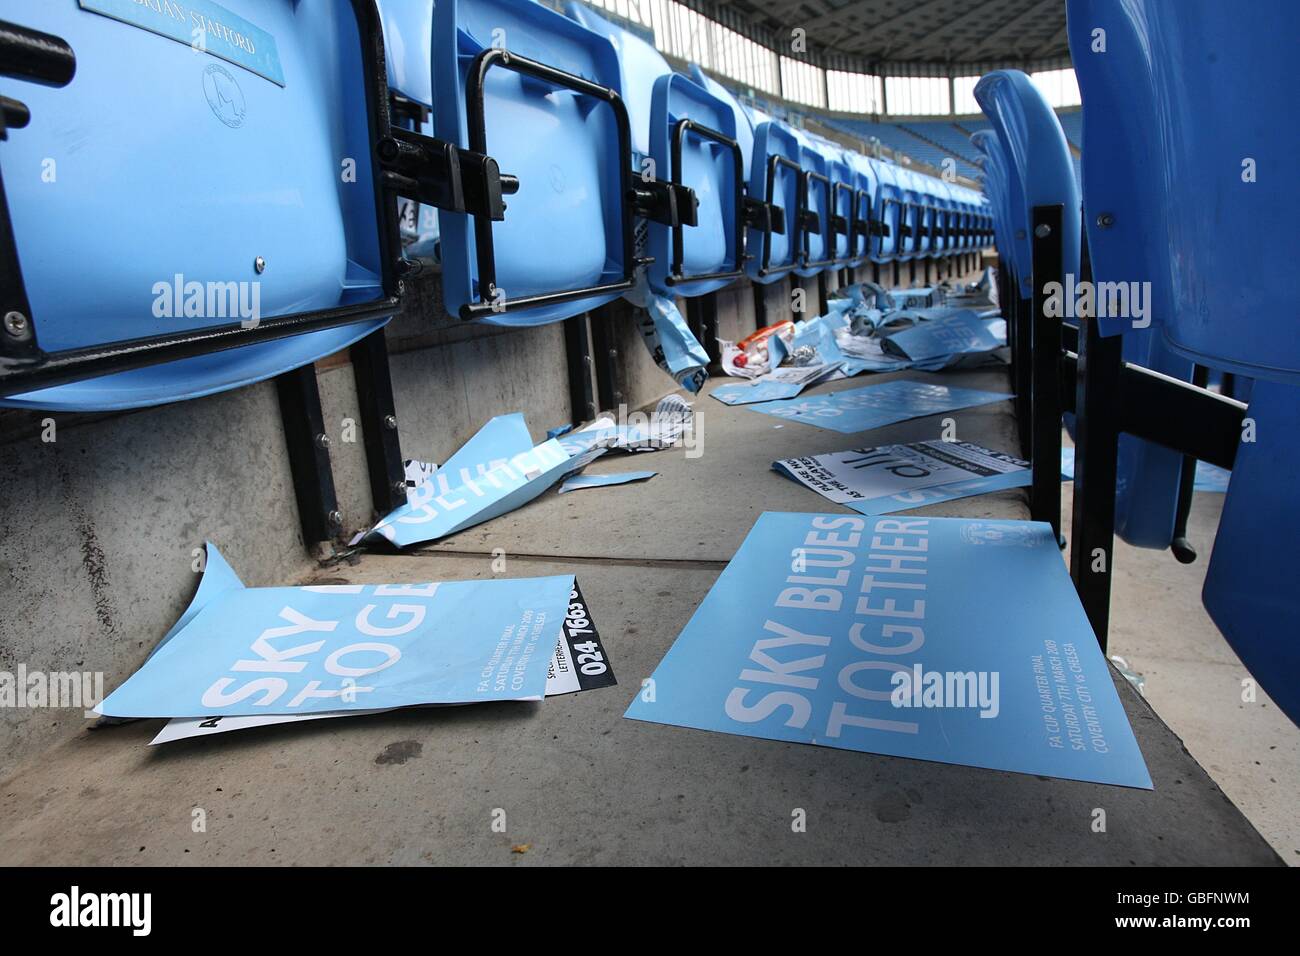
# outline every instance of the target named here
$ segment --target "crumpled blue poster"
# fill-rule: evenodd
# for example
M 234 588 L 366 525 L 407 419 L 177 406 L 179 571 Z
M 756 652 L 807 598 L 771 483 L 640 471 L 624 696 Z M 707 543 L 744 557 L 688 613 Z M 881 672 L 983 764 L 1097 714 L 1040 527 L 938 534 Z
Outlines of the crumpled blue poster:
M 672 299 L 648 291 L 645 299 L 646 317 L 641 323 L 641 332 L 646 345 L 657 364 L 671 375 L 679 386 L 694 394 L 698 392 L 708 377 L 709 355 L 691 331 Z
M 576 580 L 563 623 L 563 634 L 549 660 L 545 694 L 547 698 L 611 686 L 617 683 L 604 646 Z M 388 712 L 394 708 L 322 711 L 308 713 L 231 716 L 173 717 L 150 743 L 153 745 L 253 728 L 340 717 L 359 716 Z M 191 604 L 173 632 L 192 619 L 220 590 L 245 587 L 213 545 L 209 542 L 207 571 Z M 446 704 L 425 704 L 420 707 L 459 706 Z
M 199 598 L 138 670 L 95 709 L 113 717 L 179 717 L 296 714 L 539 698 L 545 693 L 550 660 L 560 635 L 574 584 L 573 575 L 415 584 L 245 588 L 210 543 L 207 567 L 215 572 L 211 589 Z
M 1054 533 L 1046 523 L 942 518 L 895 518 L 769 512 L 763 514 L 624 716 L 660 724 L 947 763 L 1149 789 L 1152 783 L 1106 662 L 1062 562 Z
M 990 322 L 982 318 L 973 310 L 961 310 L 949 316 L 922 321 L 911 327 L 898 332 L 884 339 L 885 348 L 919 363 L 948 356 L 984 353 L 1005 346 L 1005 325 L 1000 338 Z
M 576 475 L 569 478 L 562 484 L 559 490 L 559 495 L 578 490 L 600 487 L 605 487 L 647 480 L 658 475 L 652 471 L 634 471 L 599 475 Z
M 711 392 L 711 397 L 729 405 L 741 405 L 795 397 L 807 388 L 833 378 L 839 370 L 838 363 L 819 363 L 814 365 L 784 366 L 748 382 L 721 385 Z
M 1009 394 L 929 384 L 902 379 L 853 389 L 795 399 L 749 405 L 750 410 L 845 433 L 856 433 L 912 419 L 1011 399 Z
M 495 417 L 425 482 L 408 492 L 408 502 L 385 516 L 366 537 L 369 541 L 385 540 L 397 547 L 437 540 L 515 509 L 536 498 L 564 476 L 583 467 L 605 448 L 592 448 L 585 457 L 571 457 L 557 439 L 550 439 L 533 448 L 523 416 L 516 413 Z

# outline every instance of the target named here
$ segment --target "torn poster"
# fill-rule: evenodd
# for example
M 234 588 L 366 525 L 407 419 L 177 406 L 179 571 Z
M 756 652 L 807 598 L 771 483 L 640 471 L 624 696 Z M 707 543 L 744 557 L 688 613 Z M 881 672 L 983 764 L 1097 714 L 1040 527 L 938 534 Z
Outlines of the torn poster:
M 970 443 L 936 440 L 907 444 L 897 444 L 774 461 L 773 469 L 829 499 L 866 515 L 880 515 L 924 505 L 1028 485 L 1032 476 L 1026 461 Z
M 670 394 L 660 400 L 650 413 L 639 411 L 625 412 L 623 424 L 618 424 L 612 416 L 605 415 L 580 429 L 561 436 L 560 444 L 566 453 L 576 458 L 605 449 L 629 452 L 655 451 L 674 446 L 684 437 L 689 438 L 695 425 L 692 407 L 680 395 Z
M 893 756 L 1149 789 L 1153 786 L 1106 661 L 1061 560 L 1055 535 L 1046 523 L 938 518 L 894 518 L 765 512 L 624 715 L 647 722 Z
M 884 350 L 918 362 L 933 360 L 949 356 L 985 353 L 1006 345 L 1005 322 L 995 326 L 992 320 L 983 319 L 973 310 L 960 310 L 951 315 L 919 322 L 914 326 L 895 333 L 884 340 Z
M 535 499 L 564 476 L 582 468 L 605 450 L 604 446 L 591 447 L 578 456 L 570 456 L 556 438 L 533 447 L 523 415 L 516 413 L 493 418 L 424 483 L 408 491 L 408 502 L 383 518 L 365 538 L 369 541 L 385 540 L 397 547 L 436 540 L 509 512 Z
M 901 289 L 893 290 L 888 293 L 895 308 L 901 309 L 939 306 L 942 295 L 935 287 Z
M 782 367 L 746 383 L 735 383 L 718 386 L 710 393 L 712 397 L 728 405 L 739 405 L 791 398 L 800 394 L 803 390 L 829 378 L 838 370 L 838 363 L 801 366 L 790 366 Z
M 708 376 L 709 355 L 691 331 L 672 299 L 655 294 L 647 288 L 642 295 L 627 297 L 646 310 L 639 322 L 643 341 L 657 365 L 673 377 L 678 386 L 693 394 L 698 392 Z
M 612 686 L 617 683 L 605 649 L 576 581 L 563 623 L 563 629 L 548 666 L 545 696 L 551 697 Z M 155 745 L 184 739 L 283 723 L 390 712 L 391 708 L 375 710 L 353 711 L 329 711 L 310 714 L 196 717 L 172 718 L 150 743 Z
M 574 585 L 572 576 L 392 585 L 341 585 L 244 589 L 230 571 L 222 586 L 214 585 L 180 620 L 141 667 L 95 709 L 99 714 L 120 717 L 234 716 L 313 713 L 540 697 L 545 691 L 549 652 L 556 646 Z M 209 568 L 218 553 L 209 545 Z
M 647 480 L 656 476 L 657 472 L 649 471 L 634 471 L 618 473 L 597 475 L 582 474 L 573 476 L 565 480 L 559 489 L 559 494 L 590 488 L 611 486 Z
M 929 384 L 903 379 L 791 400 L 769 402 L 749 406 L 754 411 L 845 433 L 856 433 L 903 421 L 1011 399 L 1009 394 Z

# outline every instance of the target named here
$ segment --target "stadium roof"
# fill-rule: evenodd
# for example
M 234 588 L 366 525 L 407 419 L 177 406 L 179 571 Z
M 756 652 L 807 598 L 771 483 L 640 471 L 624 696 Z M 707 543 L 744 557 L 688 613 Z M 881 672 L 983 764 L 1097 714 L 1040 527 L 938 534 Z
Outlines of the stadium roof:
M 806 29 L 808 48 L 827 54 L 840 54 L 873 63 L 974 63 L 1058 60 L 1069 57 L 1064 0 L 717 0 L 687 3 L 704 13 L 710 8 L 731 13 L 775 35 L 789 36 L 794 27 Z

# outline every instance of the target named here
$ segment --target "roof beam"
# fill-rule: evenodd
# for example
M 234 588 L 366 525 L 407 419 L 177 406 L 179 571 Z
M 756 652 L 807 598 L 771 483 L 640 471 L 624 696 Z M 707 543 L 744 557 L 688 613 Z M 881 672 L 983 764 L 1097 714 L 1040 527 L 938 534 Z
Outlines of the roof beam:
M 1006 34 L 1019 28 L 1022 23 L 1037 16 L 1047 7 L 1060 7 L 1060 0 L 1039 0 L 1039 2 L 1027 8 L 1020 14 L 1000 26 L 983 38 L 971 53 L 971 59 L 977 59 L 976 54 L 986 51 L 990 43 Z
M 948 30 L 955 28 L 966 21 L 974 18 L 986 9 L 1002 0 L 985 0 L 953 20 L 948 21 L 937 26 L 920 37 L 896 49 L 890 47 L 889 54 L 892 59 L 906 60 L 918 55 L 924 49 L 924 45 L 934 36 Z
M 1059 49 L 1061 43 L 1065 42 L 1068 54 L 1068 24 L 1063 24 L 1049 39 L 1033 50 L 1030 54 L 1032 58 L 1040 58 L 1046 56 Z

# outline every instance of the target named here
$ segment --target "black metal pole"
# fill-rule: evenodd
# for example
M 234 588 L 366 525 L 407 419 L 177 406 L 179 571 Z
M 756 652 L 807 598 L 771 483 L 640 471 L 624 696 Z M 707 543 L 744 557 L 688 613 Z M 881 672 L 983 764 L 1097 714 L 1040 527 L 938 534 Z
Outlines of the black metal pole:
M 330 440 L 325 430 L 315 366 L 309 365 L 281 374 L 276 379 L 284 432 L 305 547 L 311 552 L 321 543 L 330 541 L 341 528 L 342 517 L 338 509 L 329 455 Z
M 1107 647 L 1114 537 L 1118 444 L 1121 422 L 1122 337 L 1101 337 L 1094 316 L 1080 317 L 1079 324 L 1074 406 L 1076 418 L 1070 571 L 1077 593 L 1103 651 Z M 1086 233 L 1083 237 L 1080 281 L 1092 281 Z
M 1061 346 L 1061 318 L 1047 316 L 1047 283 L 1063 283 L 1062 205 L 1033 207 L 1032 273 L 1033 277 L 1031 328 L 1031 461 L 1033 470 L 1030 497 L 1031 518 L 1049 523 L 1059 540 L 1061 513 L 1060 497 L 1061 429 L 1062 422 L 1060 372 Z
M 593 420 L 597 414 L 592 378 L 593 365 L 587 315 L 583 314 L 565 320 L 564 327 L 572 422 L 575 426 L 583 422 Z
M 379 516 L 386 515 L 406 501 L 406 487 L 385 330 L 381 327 L 351 346 L 350 351 L 358 400 L 374 508 Z
M 593 359 L 596 373 L 596 384 L 599 407 L 601 411 L 614 411 L 622 400 L 622 394 L 617 385 L 617 366 L 618 354 L 613 333 L 613 323 L 618 320 L 620 308 L 631 308 L 620 303 L 611 303 L 599 307 L 590 313 L 590 320 Z

